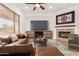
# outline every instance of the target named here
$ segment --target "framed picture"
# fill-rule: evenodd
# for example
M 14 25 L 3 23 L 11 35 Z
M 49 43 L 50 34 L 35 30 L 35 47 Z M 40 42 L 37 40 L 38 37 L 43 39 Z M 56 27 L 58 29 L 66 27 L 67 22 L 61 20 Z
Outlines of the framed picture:
M 64 24 L 75 23 L 75 11 L 73 11 L 59 15 L 56 16 L 56 22 L 57 26 L 59 24 Z

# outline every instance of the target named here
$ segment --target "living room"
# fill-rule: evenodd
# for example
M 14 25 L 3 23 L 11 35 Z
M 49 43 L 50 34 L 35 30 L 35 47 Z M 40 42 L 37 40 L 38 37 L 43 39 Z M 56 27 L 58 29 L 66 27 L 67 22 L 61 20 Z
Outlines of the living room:
M 78 49 L 79 49 L 78 45 L 79 45 L 78 41 L 79 37 L 78 35 L 79 31 L 78 32 L 79 28 L 78 16 L 79 10 L 78 12 L 79 8 L 79 3 L 63 3 L 65 4 L 61 3 L 0 3 L 0 8 L 1 6 L 0 11 L 1 11 L 0 16 L 4 21 L 1 20 L 0 34 L 1 34 L 0 36 L 0 42 L 1 40 L 0 44 L 1 48 L 0 46 L 0 55 L 7 55 L 11 56 L 15 55 L 18 56 L 16 55 L 25 56 L 77 56 L 75 55 L 79 56 Z M 2 38 L 1 37 L 5 37 L 6 38 L 8 34 L 10 36 L 14 34 L 16 34 L 19 39 L 21 39 L 20 41 L 15 39 L 16 38 L 10 37 L 8 38 L 12 39 L 12 38 L 14 39 L 12 43 L 10 43 L 8 44 L 3 42 L 6 41 Z M 30 45 L 26 45 L 27 41 L 28 41 Z M 6 19 L 8 20 L 9 18 L 9 21 L 5 21 Z M 22 35 L 22 37 L 20 36 L 18 35 Z M 26 39 L 26 40 L 24 39 L 25 37 Z M 18 41 L 18 43 L 15 42 Z M 45 39 L 44 41 L 42 40 Z M 2 23 L 3 21 L 4 23 Z M 36 6 L 37 5 L 39 6 Z M 9 26 L 11 27 L 8 27 Z M 22 38 L 19 38 L 20 37 Z

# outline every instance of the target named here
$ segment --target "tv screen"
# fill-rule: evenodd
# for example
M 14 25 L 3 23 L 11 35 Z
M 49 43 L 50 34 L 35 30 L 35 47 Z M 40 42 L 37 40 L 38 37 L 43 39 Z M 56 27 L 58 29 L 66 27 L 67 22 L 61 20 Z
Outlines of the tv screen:
M 31 30 L 48 30 L 48 21 L 31 21 Z

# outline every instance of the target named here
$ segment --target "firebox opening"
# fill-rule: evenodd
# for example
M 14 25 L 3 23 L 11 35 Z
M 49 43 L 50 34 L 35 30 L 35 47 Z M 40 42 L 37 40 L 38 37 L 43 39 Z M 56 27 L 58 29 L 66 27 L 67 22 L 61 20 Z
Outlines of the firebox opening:
M 35 33 L 35 37 L 39 38 L 43 37 L 43 32 L 41 31 L 36 31 Z
M 68 38 L 70 34 L 70 32 L 58 32 L 58 37 L 64 38 Z

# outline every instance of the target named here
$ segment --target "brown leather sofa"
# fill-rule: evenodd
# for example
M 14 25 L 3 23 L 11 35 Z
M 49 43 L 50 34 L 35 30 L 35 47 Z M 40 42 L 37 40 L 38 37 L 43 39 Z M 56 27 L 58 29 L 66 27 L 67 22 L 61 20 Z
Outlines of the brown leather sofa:
M 34 55 L 33 51 L 34 52 L 32 45 L 32 44 L 27 43 L 29 42 L 29 39 L 23 35 L 21 34 L 20 36 L 18 33 L 17 37 L 18 35 L 18 39 L 16 41 L 15 39 L 17 38 L 13 37 L 9 37 L 11 36 L 2 38 L 0 36 L 0 40 L 1 41 L 0 45 L 1 43 L 6 42 L 8 44 L 0 46 L 0 55 Z M 13 42 L 12 40 L 13 38 Z

